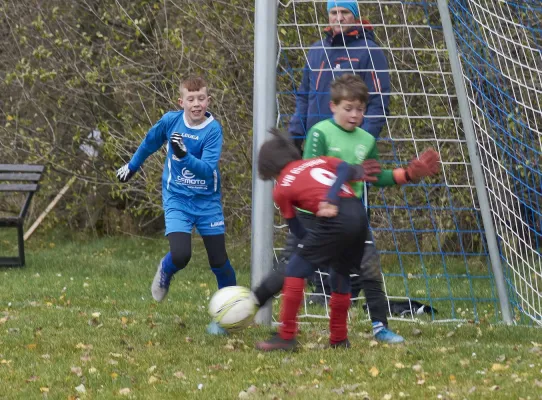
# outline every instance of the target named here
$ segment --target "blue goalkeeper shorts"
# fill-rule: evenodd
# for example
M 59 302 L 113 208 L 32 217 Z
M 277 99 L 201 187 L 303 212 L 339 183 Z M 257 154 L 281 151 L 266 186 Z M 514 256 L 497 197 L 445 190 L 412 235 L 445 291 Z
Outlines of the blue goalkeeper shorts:
M 186 203 L 183 204 L 181 209 L 181 203 L 168 205 L 165 209 L 165 222 L 166 228 L 165 235 L 174 232 L 192 233 L 194 225 L 201 236 L 221 235 L 225 233 L 225 225 L 221 202 L 220 201 L 206 204 L 205 210 L 199 210 L 192 207 L 188 208 Z

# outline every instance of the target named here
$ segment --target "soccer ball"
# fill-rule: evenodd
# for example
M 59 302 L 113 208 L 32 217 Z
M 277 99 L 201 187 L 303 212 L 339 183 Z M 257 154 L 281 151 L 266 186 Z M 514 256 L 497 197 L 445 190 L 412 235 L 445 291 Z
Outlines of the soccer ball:
M 232 332 L 238 331 L 243 329 L 250 325 L 257 310 L 257 306 L 250 289 L 240 286 L 230 286 L 218 290 L 211 298 L 209 306 L 209 313 L 214 321 L 227 331 Z

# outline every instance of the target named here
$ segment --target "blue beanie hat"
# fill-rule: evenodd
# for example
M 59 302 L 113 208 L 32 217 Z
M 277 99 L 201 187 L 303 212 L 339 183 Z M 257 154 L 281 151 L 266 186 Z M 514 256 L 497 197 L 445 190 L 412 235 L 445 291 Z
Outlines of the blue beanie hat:
M 332 8 L 337 7 L 342 7 L 351 11 L 353 15 L 357 18 L 361 17 L 360 16 L 359 11 L 358 4 L 356 0 L 346 0 L 342 1 L 338 0 L 328 0 L 327 4 L 327 8 L 328 14 Z

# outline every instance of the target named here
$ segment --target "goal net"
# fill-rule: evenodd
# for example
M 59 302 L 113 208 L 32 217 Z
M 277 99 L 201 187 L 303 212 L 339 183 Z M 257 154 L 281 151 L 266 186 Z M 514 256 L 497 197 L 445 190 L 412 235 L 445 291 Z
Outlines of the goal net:
M 450 3 L 456 38 L 461 55 L 465 81 L 483 170 L 486 182 L 511 303 L 523 315 L 542 325 L 542 258 L 540 252 L 542 245 L 542 30 L 542 3 L 538 1 L 527 1 L 457 0 Z
M 368 193 L 372 232 L 378 251 L 391 318 L 423 319 L 437 321 L 460 320 L 501 320 L 498 300 L 456 95 L 436 1 L 361 1 L 358 5 L 365 32 L 370 31 L 387 58 L 387 69 L 378 69 L 369 58 L 367 67 L 351 61 L 347 64 L 336 59 L 336 48 L 324 44 L 325 63 L 307 66 L 318 75 L 331 74 L 334 79 L 344 72 L 373 74 L 375 90 L 370 94 L 382 99 L 389 95 L 389 110 L 378 141 L 379 152 L 385 168 L 392 168 L 404 164 L 430 146 L 439 151 L 442 161 L 441 172 L 436 178 L 400 187 L 370 188 Z M 520 315 L 528 315 L 541 322 L 541 269 L 540 260 L 541 182 L 539 166 L 541 160 L 541 94 L 540 11 L 533 2 L 523 2 L 523 6 L 489 0 L 451 0 L 450 4 L 460 50 L 464 52 L 463 69 L 488 189 L 510 296 Z M 329 24 L 325 0 L 280 0 L 278 8 L 278 33 L 277 84 L 278 126 L 286 129 L 295 110 L 295 100 L 311 45 L 325 39 L 325 29 Z M 321 306 L 318 297 L 329 299 L 330 293 L 314 294 L 308 286 L 305 295 L 303 317 L 329 317 L 327 300 Z M 278 259 L 287 229 L 277 214 L 275 230 L 275 254 Z M 388 72 L 390 79 L 390 93 L 383 93 L 378 76 Z M 361 318 L 368 316 L 361 306 L 364 300 L 362 291 L 357 305 L 350 310 Z M 416 301 L 429 307 L 419 313 Z M 529 6 L 539 17 L 535 21 L 528 11 Z

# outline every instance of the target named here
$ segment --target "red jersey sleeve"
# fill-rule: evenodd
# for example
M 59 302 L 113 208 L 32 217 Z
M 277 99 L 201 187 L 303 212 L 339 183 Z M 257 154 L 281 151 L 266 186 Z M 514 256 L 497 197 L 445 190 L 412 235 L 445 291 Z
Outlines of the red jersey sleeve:
M 276 205 L 278 206 L 283 217 L 287 219 L 293 218 L 296 216 L 294 207 L 288 196 L 288 191 L 283 188 L 278 184 L 273 191 L 273 198 Z

